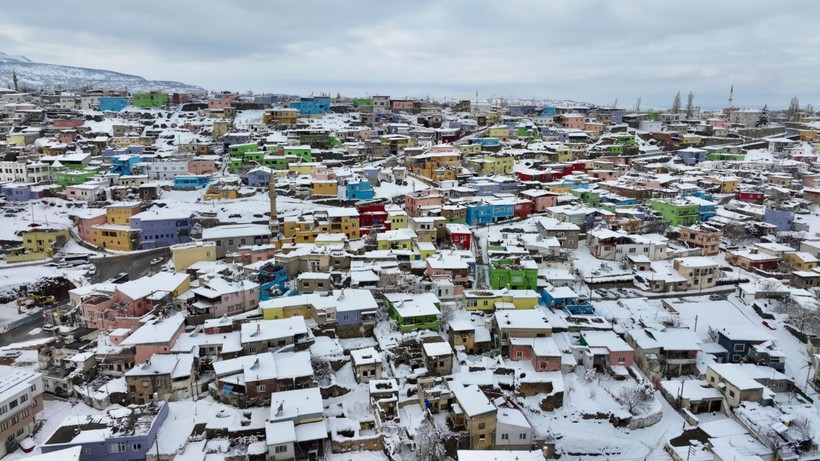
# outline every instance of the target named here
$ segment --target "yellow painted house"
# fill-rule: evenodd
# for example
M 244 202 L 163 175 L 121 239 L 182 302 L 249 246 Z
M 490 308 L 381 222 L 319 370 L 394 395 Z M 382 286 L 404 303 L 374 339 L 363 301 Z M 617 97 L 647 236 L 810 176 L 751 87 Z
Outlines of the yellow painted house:
M 459 151 L 464 155 L 469 155 L 480 154 L 482 148 L 481 144 L 476 143 L 474 144 L 467 144 L 458 146 Z
M 463 295 L 463 300 L 466 310 L 494 311 L 497 309 L 533 309 L 538 305 L 539 299 L 538 293 L 532 290 L 466 290 Z
M 388 250 L 392 249 L 399 250 L 412 250 L 414 240 L 417 239 L 417 235 L 412 229 L 400 229 L 396 230 L 391 230 L 382 232 L 377 234 L 377 250 Z
M 175 271 L 180 272 L 184 271 L 194 263 L 203 261 L 212 262 L 216 261 L 216 243 L 212 241 L 198 241 L 173 245 L 170 248 Z
M 573 161 L 574 157 L 573 151 L 569 146 L 562 145 L 561 147 L 556 147 L 554 151 L 555 157 L 555 161 L 558 163 L 564 163 Z
M 320 164 L 315 162 L 304 162 L 300 163 L 293 163 L 288 165 L 288 170 L 300 175 L 305 174 L 310 174 L 314 172 Z
M 413 246 L 414 253 L 419 255 L 420 260 L 425 260 L 429 257 L 434 255 L 438 253 L 438 250 L 435 245 L 431 242 L 416 242 Z
M 56 246 L 64 244 L 70 240 L 70 232 L 66 229 L 36 229 L 22 232 L 23 244 L 23 248 L 28 251 L 33 252 L 46 252 L 51 250 Z
M 706 176 L 705 180 L 713 184 L 719 185 L 719 193 L 733 193 L 737 191 L 740 184 L 740 178 L 736 177 L 720 176 Z
M 485 137 L 496 138 L 503 140 L 506 140 L 510 138 L 510 134 L 512 130 L 506 125 L 496 125 L 488 128 Z
M 23 241 L 22 247 L 14 250 L 6 257 L 7 262 L 14 263 L 14 262 L 33 261 L 47 258 L 53 256 L 55 250 L 61 247 L 71 239 L 68 229 L 38 229 L 36 230 L 25 231 L 21 234 Z
M 106 220 L 107 224 L 125 226 L 130 226 L 130 218 L 134 215 L 141 212 L 141 207 L 139 202 L 129 202 L 118 204 L 110 205 L 105 208 L 106 212 Z
M 312 196 L 337 196 L 338 192 L 338 184 L 336 180 L 313 180 Z
M 793 270 L 800 271 L 810 271 L 818 266 L 818 259 L 809 253 L 805 252 L 792 252 L 783 254 L 783 260 L 792 266 Z
M 113 224 L 99 224 L 92 227 L 92 243 L 98 247 L 108 249 L 120 251 L 133 251 L 139 247 L 139 231 L 131 228 L 127 225 Z
M 565 183 L 560 181 L 558 182 L 545 183 L 549 192 L 556 193 L 570 193 L 570 190 L 576 185 L 572 183 Z
M 484 175 L 501 174 L 508 174 L 512 173 L 514 164 L 514 159 L 511 155 L 495 154 L 486 154 L 479 156 L 474 156 L 469 159 L 470 167 L 474 170 L 484 174 Z
M 388 217 L 391 224 L 391 230 L 403 229 L 408 227 L 408 216 L 406 212 L 402 210 L 387 210 Z

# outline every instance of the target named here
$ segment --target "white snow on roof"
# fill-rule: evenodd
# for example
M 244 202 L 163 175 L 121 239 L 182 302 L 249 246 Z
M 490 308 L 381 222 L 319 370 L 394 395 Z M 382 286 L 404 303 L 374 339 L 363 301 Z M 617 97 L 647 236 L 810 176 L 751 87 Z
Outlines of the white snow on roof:
M 176 333 L 182 330 L 185 320 L 185 315 L 178 314 L 167 318 L 158 318 L 150 321 L 139 328 L 121 343 L 124 346 L 164 343 L 170 342 Z

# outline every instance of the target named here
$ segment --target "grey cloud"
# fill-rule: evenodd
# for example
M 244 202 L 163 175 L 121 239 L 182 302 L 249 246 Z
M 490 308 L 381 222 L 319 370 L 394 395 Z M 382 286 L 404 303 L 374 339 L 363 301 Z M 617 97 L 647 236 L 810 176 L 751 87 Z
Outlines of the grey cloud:
M 410 96 L 471 96 L 475 92 L 521 98 L 538 97 L 571 98 L 605 104 L 617 98 L 626 106 L 641 95 L 644 105 L 668 106 L 675 92 L 696 92 L 696 103 L 709 107 L 724 104 L 729 85 L 736 84 L 736 102 L 745 105 L 785 106 L 794 94 L 805 102 L 820 101 L 820 92 L 813 80 L 820 69 L 816 51 L 820 43 L 813 18 L 820 17 L 820 1 L 706 1 L 668 2 L 656 0 L 609 2 L 586 0 L 545 2 L 517 0 L 501 2 L 467 0 L 406 2 L 313 0 L 294 2 L 155 1 L 110 3 L 96 0 L 72 4 L 70 11 L 42 1 L 27 2 L 25 7 L 9 6 L 0 19 L 0 52 L 26 55 L 34 60 L 136 73 L 148 78 L 181 80 L 211 88 L 304 93 L 315 91 L 359 93 L 381 91 Z

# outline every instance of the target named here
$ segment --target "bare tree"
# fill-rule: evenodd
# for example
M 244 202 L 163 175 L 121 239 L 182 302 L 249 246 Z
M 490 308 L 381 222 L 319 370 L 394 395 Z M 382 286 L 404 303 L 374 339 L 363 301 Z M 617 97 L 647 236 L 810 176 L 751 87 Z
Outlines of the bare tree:
M 731 243 L 738 246 L 743 245 L 753 240 L 753 236 L 748 227 L 744 224 L 736 222 L 731 222 L 723 227 L 722 232 L 724 237 Z
M 311 358 L 311 365 L 313 369 L 316 380 L 320 386 L 328 386 L 332 384 L 333 371 L 328 361 L 317 357 Z
M 789 106 L 787 110 L 787 117 L 789 121 L 799 121 L 799 115 L 800 109 L 799 104 L 799 100 L 796 96 L 791 99 Z
M 799 416 L 791 420 L 789 427 L 795 431 L 802 439 L 801 441 L 802 443 L 811 442 L 815 432 L 813 426 L 812 420 L 807 416 Z
M 446 455 L 441 430 L 436 427 L 428 418 L 425 418 L 419 425 L 415 434 L 416 458 L 419 461 L 442 461 Z
M 681 101 L 680 92 L 677 92 L 674 98 L 671 111 L 676 114 L 680 113 L 681 105 Z
M 691 118 L 694 114 L 694 104 L 693 106 L 694 95 L 693 91 L 690 90 L 687 97 L 686 114 L 687 119 Z
M 615 399 L 629 411 L 631 415 L 636 415 L 646 408 L 653 397 L 653 389 L 647 384 L 636 384 L 623 387 L 622 389 L 615 394 Z
M 453 302 L 442 302 L 441 305 L 439 318 L 440 322 L 440 325 L 443 330 L 446 330 L 448 325 L 450 321 L 452 321 L 456 314 L 460 309 L 459 303 Z

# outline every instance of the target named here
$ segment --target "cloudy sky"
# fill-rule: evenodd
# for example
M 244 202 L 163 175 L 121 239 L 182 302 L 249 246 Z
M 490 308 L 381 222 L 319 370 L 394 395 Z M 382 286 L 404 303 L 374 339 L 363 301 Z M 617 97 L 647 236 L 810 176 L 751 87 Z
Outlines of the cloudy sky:
M 816 20 L 820 17 L 820 1 L 692 0 L 673 2 L 662 0 L 565 0 L 545 1 L 419 0 L 402 2 L 379 0 L 345 1 L 340 0 L 254 1 L 178 0 L 123 2 L 88 0 L 68 4 L 49 1 L 31 0 L 6 5 L 0 19 L 0 52 L 23 55 L 35 61 L 113 70 L 159 80 L 177 80 L 215 90 L 280 92 L 305 95 L 314 92 L 349 95 L 386 94 L 396 97 L 474 97 L 545 98 L 573 100 L 630 107 L 641 96 L 642 106 L 668 107 L 676 92 L 694 92 L 696 106 L 724 107 L 731 84 L 735 89 L 735 106 L 786 107 L 792 95 L 820 107 L 820 34 Z

